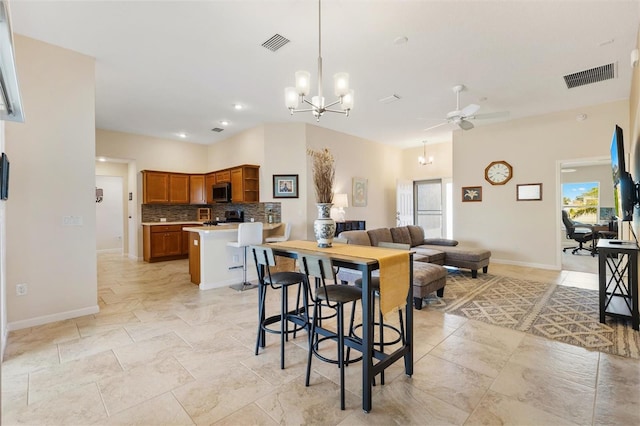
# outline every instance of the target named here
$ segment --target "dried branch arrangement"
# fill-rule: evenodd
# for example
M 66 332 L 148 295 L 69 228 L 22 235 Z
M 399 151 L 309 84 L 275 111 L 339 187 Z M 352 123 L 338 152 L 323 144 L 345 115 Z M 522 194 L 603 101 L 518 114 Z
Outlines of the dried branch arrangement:
M 326 148 L 318 151 L 308 148 L 307 153 L 312 159 L 312 170 L 314 186 L 316 194 L 316 199 L 317 203 L 332 203 L 333 195 L 333 187 L 335 175 L 335 163 L 334 158 L 330 151 Z

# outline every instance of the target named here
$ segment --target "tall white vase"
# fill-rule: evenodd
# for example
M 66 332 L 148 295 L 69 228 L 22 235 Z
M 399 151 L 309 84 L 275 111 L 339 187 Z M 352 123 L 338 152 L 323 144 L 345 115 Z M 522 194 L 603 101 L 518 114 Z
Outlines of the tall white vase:
M 318 217 L 314 222 L 314 233 L 319 247 L 323 248 L 332 247 L 332 243 L 336 229 L 336 223 L 330 216 L 330 212 L 332 203 L 317 203 Z

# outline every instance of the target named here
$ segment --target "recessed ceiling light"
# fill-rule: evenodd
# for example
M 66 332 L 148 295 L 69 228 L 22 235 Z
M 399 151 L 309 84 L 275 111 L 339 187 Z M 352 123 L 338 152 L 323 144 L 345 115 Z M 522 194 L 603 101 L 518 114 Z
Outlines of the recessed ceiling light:
M 221 120 L 220 123 L 222 126 L 226 126 L 230 124 L 229 123 L 227 120 Z
M 185 138 L 187 137 L 187 134 L 183 132 L 178 132 L 180 133 L 176 133 L 177 136 L 184 139 Z
M 578 121 L 582 121 L 586 120 L 588 116 L 586 114 L 582 113 L 576 116 L 576 120 Z
M 106 162 L 107 161 L 105 157 L 100 157 L 99 156 L 98 161 L 102 162 Z
M 237 110 L 242 110 L 243 108 L 244 107 L 240 104 L 237 103 L 233 105 L 234 109 Z

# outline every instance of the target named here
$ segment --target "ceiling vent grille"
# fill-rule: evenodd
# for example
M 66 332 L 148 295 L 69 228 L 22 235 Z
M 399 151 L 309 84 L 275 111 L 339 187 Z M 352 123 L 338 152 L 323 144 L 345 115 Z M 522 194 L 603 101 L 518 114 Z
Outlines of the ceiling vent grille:
M 218 133 L 223 131 L 225 129 L 221 128 L 216 127 L 216 128 L 211 129 L 211 131 L 215 132 L 219 132 Z
M 383 104 L 388 104 L 397 101 L 401 99 L 401 96 L 396 94 L 392 94 L 392 95 L 379 99 L 378 101 Z
M 290 40 L 284 37 L 279 34 L 276 34 L 262 44 L 262 46 L 274 52 L 275 52 L 285 45 L 290 42 Z
M 563 77 L 567 86 L 569 89 L 585 85 L 607 80 L 616 78 L 617 74 L 617 70 L 616 63 L 609 64 L 586 70 L 567 75 Z

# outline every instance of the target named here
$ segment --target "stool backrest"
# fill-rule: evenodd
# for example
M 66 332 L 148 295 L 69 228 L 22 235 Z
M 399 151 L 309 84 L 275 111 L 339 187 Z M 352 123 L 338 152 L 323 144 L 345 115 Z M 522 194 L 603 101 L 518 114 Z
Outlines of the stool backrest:
M 285 241 L 288 241 L 290 237 L 291 231 L 291 224 L 289 223 L 284 223 L 285 228 L 283 237 Z
M 241 223 L 238 228 L 238 242 L 239 246 L 247 246 L 261 244 L 263 241 L 263 226 L 262 222 L 251 222 L 247 223 Z
M 259 246 L 261 247 L 252 246 L 251 249 L 253 252 L 256 265 L 269 266 L 276 266 L 275 257 L 272 248 L 265 247 Z

